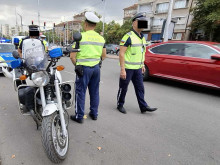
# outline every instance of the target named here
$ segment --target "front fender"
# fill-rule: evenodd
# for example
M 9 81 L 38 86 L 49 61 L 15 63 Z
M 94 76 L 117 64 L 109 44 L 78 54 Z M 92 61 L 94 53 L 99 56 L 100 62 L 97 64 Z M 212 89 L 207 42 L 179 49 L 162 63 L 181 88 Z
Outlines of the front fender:
M 62 84 L 62 77 L 60 72 L 56 70 L 56 74 L 60 84 L 61 82 Z
M 57 104 L 53 103 L 51 104 L 47 104 L 44 108 L 42 114 L 43 117 L 48 116 L 55 112 L 55 111 L 59 111 L 58 110 Z
M 13 77 L 13 71 L 10 72 L 7 67 L 2 67 L 2 71 L 5 77 L 10 78 L 12 79 Z

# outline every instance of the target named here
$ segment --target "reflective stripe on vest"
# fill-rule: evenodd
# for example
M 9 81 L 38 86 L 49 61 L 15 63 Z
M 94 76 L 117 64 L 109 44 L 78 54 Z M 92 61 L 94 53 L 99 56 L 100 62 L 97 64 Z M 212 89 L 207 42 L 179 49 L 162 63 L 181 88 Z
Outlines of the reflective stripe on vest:
M 80 45 L 91 45 L 104 46 L 104 43 L 92 42 L 80 42 Z
M 144 44 L 132 44 L 131 47 L 137 47 L 144 46 Z
M 91 58 L 89 59 L 77 59 L 77 62 L 89 62 L 96 61 L 100 61 L 100 59 Z
M 141 65 L 145 63 L 143 62 L 131 62 L 125 61 L 125 64 L 136 65 Z

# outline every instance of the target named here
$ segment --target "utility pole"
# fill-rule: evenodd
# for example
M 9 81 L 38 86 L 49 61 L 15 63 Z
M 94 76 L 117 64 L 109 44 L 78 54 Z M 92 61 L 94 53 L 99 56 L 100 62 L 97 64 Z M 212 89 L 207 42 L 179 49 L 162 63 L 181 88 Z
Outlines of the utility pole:
M 15 11 L 16 21 L 16 25 L 15 32 L 18 36 L 17 32 L 18 34 L 18 27 L 17 23 L 18 25 L 17 20 L 17 13 L 16 8 L 15 6 Z
M 60 47 L 61 45 L 61 32 L 60 34 Z
M 104 37 L 104 33 L 105 21 L 105 16 L 106 4 L 106 0 L 101 0 L 104 2 L 104 6 L 103 19 L 103 30 L 102 31 Z
M 54 26 L 52 30 L 53 43 L 54 45 Z
M 40 13 L 39 0 L 38 1 L 38 25 L 40 29 Z
M 170 22 L 171 24 L 171 20 L 173 5 L 173 0 L 170 0 L 169 5 L 168 13 L 165 27 L 164 34 L 164 42 L 167 42 L 168 40 L 169 28 Z
M 21 32 L 23 36 L 23 27 L 22 20 L 22 16 L 18 13 L 16 13 L 20 16 L 21 22 Z
M 67 41 L 66 46 L 68 43 L 68 20 L 67 23 L 67 38 L 66 43 Z

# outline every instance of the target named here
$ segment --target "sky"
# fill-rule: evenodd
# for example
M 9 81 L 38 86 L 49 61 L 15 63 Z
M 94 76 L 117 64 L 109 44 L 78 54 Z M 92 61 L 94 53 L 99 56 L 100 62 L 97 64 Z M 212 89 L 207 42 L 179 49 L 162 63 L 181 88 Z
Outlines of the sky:
M 32 19 L 34 22 L 34 24 L 38 24 L 38 9 L 40 12 L 40 18 L 41 26 L 43 26 L 43 22 L 46 22 L 46 26 L 52 27 L 53 23 L 57 24 L 63 21 L 73 20 L 73 15 L 85 11 L 85 10 L 90 11 L 94 11 L 101 15 L 105 14 L 104 13 L 104 2 L 103 0 L 0 0 L 0 25 L 8 24 L 11 26 L 16 26 L 16 14 L 17 16 L 17 22 L 20 26 L 21 22 L 21 19 L 19 15 L 21 15 L 23 25 L 27 25 L 31 24 Z M 105 0 L 106 5 L 105 16 L 105 21 L 108 22 L 114 20 L 117 22 L 122 23 L 123 17 L 123 9 L 132 5 L 138 1 L 136 0 Z M 39 9 L 38 6 L 38 1 L 39 1 Z

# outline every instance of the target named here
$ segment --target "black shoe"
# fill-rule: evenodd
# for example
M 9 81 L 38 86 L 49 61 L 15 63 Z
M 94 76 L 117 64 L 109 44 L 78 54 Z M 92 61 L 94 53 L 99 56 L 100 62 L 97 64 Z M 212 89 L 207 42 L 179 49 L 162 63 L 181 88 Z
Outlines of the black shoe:
M 152 108 L 148 106 L 147 107 L 141 108 L 141 113 L 150 112 L 156 111 L 158 109 L 156 108 Z
M 93 120 L 97 120 L 97 116 L 95 116 L 89 113 L 90 118 Z
M 126 114 L 126 111 L 124 107 L 122 106 L 118 106 L 117 109 L 122 113 Z
M 74 121 L 82 124 L 83 123 L 83 119 L 77 119 L 75 115 L 71 115 L 70 118 L 70 119 Z

